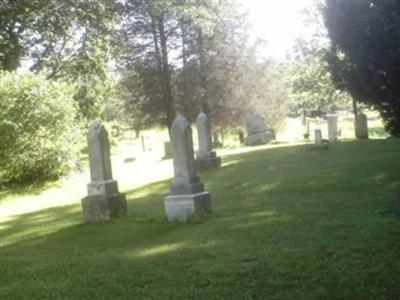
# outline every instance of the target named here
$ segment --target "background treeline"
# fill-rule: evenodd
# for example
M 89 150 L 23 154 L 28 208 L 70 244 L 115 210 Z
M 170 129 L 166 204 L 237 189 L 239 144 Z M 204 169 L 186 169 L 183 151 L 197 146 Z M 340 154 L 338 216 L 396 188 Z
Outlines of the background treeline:
M 114 120 L 126 127 L 138 130 L 156 126 L 169 127 L 177 113 L 184 113 L 192 122 L 200 111 L 206 111 L 210 116 L 215 127 L 241 127 L 245 113 L 255 111 L 264 114 L 271 129 L 280 126 L 286 114 L 286 92 L 278 78 L 279 66 L 271 60 L 259 58 L 258 51 L 262 41 L 249 41 L 249 25 L 236 0 L 133 0 L 127 1 L 99 0 L 50 1 L 43 0 L 2 1 L 0 5 L 0 67 L 2 71 L 0 85 L 0 145 L 0 182 L 28 181 L 42 177 L 54 177 L 64 172 L 72 158 L 76 158 L 76 151 L 71 148 L 81 149 L 82 144 L 77 142 L 77 128 L 84 129 L 91 120 L 98 117 L 108 120 Z M 64 115 L 58 114 L 52 104 L 65 111 Z M 44 134 L 53 130 L 62 134 Z M 30 73 L 20 72 L 29 68 Z M 18 159 L 25 155 L 26 159 Z
M 256 112 L 263 115 L 269 128 L 277 130 L 282 125 L 288 112 L 297 115 L 305 111 L 316 110 L 352 109 L 355 115 L 365 106 L 379 111 L 391 135 L 400 135 L 399 46 L 400 7 L 397 0 L 376 1 L 372 0 L 335 0 L 317 1 L 315 7 L 307 12 L 307 21 L 317 29 L 312 36 L 298 41 L 290 56 L 279 62 L 262 55 L 266 41 L 250 39 L 248 19 L 236 0 L 1 0 L 0 5 L 0 183 L 35 180 L 39 178 L 56 177 L 65 172 L 83 145 L 79 142 L 90 121 L 98 117 L 135 130 L 157 127 L 168 128 L 177 113 L 184 113 L 192 122 L 200 111 L 208 113 L 214 127 L 235 128 L 242 126 L 245 113 Z M 61 132 L 66 145 L 59 142 L 60 135 L 49 132 Z M 18 159 L 23 156 L 30 159 Z

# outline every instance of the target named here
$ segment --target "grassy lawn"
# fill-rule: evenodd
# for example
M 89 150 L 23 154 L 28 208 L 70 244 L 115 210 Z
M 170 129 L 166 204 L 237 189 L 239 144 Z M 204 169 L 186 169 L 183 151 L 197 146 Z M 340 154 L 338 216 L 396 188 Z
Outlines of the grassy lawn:
M 288 299 L 400 299 L 400 219 L 392 213 L 395 187 L 400 183 L 400 139 L 339 142 L 325 152 L 308 151 L 305 145 L 257 150 L 245 153 L 224 156 L 222 169 L 200 173 L 202 178 L 213 199 L 213 214 L 205 219 L 195 219 L 187 224 L 166 223 L 163 212 L 163 198 L 168 191 L 169 181 L 161 181 L 128 191 L 129 213 L 127 217 L 107 223 L 94 225 L 82 224 L 80 203 L 39 210 L 6 218 L 0 224 L 0 299 Z

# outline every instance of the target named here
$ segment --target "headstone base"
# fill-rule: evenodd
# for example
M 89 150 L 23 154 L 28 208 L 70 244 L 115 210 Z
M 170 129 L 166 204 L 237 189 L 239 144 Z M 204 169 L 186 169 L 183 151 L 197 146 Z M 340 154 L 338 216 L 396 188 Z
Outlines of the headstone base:
M 197 157 L 196 161 L 198 169 L 202 170 L 207 169 L 215 168 L 219 168 L 221 164 L 221 158 L 217 156 L 215 151 L 212 151 L 205 154 L 197 155 Z
M 114 194 L 105 196 L 103 195 L 89 195 L 82 199 L 83 217 L 86 222 L 91 223 L 111 220 L 113 218 L 120 217 L 127 214 L 127 204 L 125 194 L 119 193 Z
M 194 182 L 189 183 L 185 181 L 181 181 L 181 180 L 175 178 L 173 179 L 170 187 L 170 191 L 171 195 L 179 195 L 196 194 L 200 193 L 204 191 L 204 184 L 199 181 L 201 180 L 197 177 L 194 181 Z
M 196 194 L 178 195 L 170 195 L 165 198 L 164 201 L 166 216 L 168 221 L 172 221 L 185 222 L 194 215 L 205 215 L 211 212 L 211 196 L 209 192 L 205 191 Z
M 310 149 L 313 150 L 317 151 L 328 150 L 329 148 L 329 142 L 326 140 L 322 140 L 324 141 L 320 144 L 315 144 L 311 145 Z
M 117 181 L 113 180 L 108 180 L 104 181 L 98 181 L 90 182 L 87 186 L 88 195 L 110 195 L 118 193 L 118 185 Z
M 250 146 L 257 145 L 261 145 L 266 144 L 272 140 L 273 140 L 273 134 L 272 134 L 269 132 L 260 132 L 262 133 L 257 133 L 249 135 L 244 139 L 244 144 Z

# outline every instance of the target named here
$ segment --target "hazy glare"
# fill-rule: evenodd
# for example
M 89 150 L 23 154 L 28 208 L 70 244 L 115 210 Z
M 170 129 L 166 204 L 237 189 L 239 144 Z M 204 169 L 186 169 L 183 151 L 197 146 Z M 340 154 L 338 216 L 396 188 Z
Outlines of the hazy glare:
M 252 26 L 252 31 L 253 37 L 261 37 L 267 40 L 267 46 L 264 55 L 279 58 L 284 58 L 285 54 L 292 46 L 296 38 L 310 35 L 314 28 L 304 25 L 304 17 L 301 12 L 315 3 L 315 0 L 241 0 L 243 7 L 249 11 L 249 21 Z

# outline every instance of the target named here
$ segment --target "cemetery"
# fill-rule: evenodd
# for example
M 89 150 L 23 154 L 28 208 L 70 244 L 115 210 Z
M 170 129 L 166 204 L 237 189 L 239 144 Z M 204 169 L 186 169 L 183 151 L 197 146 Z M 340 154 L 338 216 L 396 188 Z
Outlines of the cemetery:
M 211 1 L 129 1 L 124 2 L 110 1 L 78 1 L 54 6 L 53 2 L 5 3 L 0 9 L 0 71 L 0 299 L 383 299 L 400 299 L 400 112 L 395 87 L 398 70 L 390 69 L 399 54 L 391 49 L 385 52 L 390 66 L 385 66 L 375 52 L 391 46 L 371 37 L 369 47 L 351 45 L 350 40 L 367 39 L 363 26 L 372 28 L 380 13 L 399 9 L 370 1 L 329 0 L 314 2 L 308 6 L 300 0 L 290 8 L 260 1 L 230 0 L 224 3 Z M 269 53 L 273 46 L 262 46 L 261 40 L 249 41 L 246 22 L 258 23 L 244 14 L 246 8 L 253 18 L 257 11 L 282 14 L 281 18 L 315 16 L 306 22 L 314 31 L 313 37 L 286 49 L 286 55 L 252 57 L 261 52 Z M 20 38 L 20 52 L 16 51 L 9 32 Z M 393 37 L 392 22 L 388 25 L 380 35 Z M 360 19 L 360 10 L 364 15 L 357 28 L 352 25 Z

